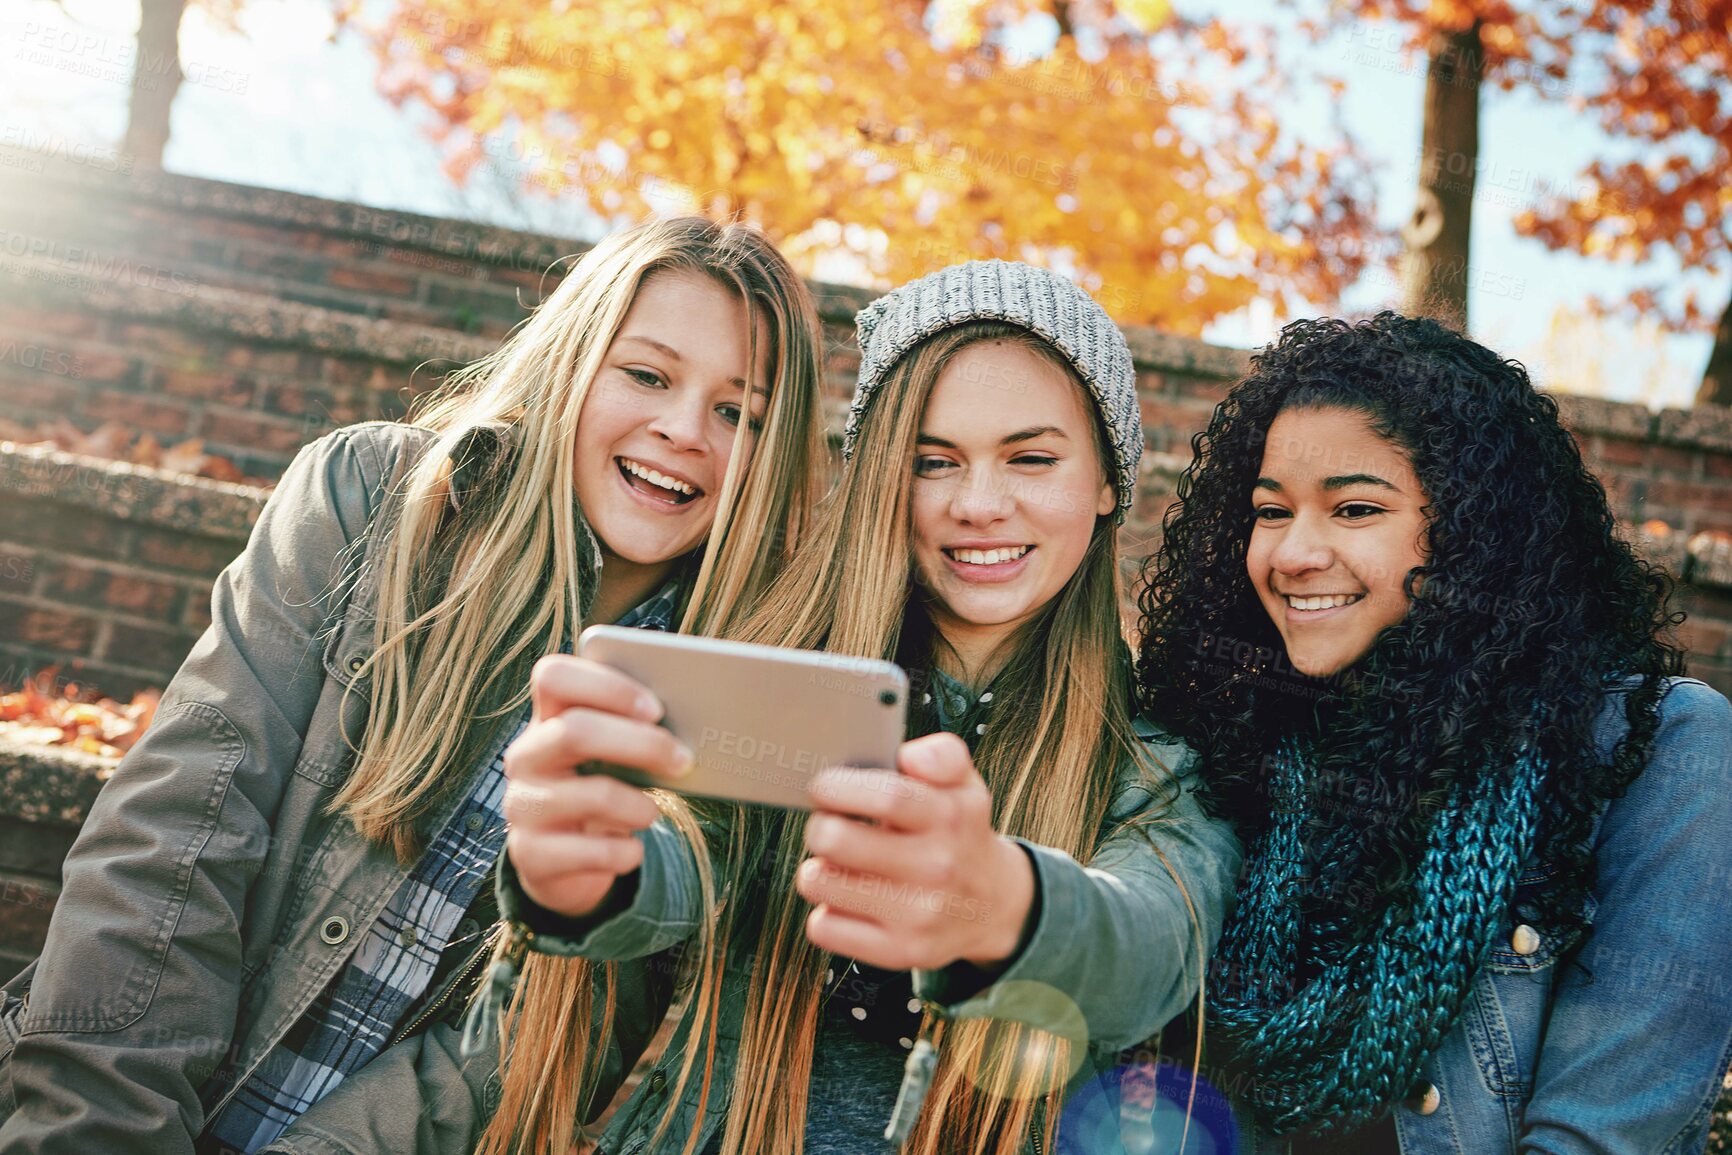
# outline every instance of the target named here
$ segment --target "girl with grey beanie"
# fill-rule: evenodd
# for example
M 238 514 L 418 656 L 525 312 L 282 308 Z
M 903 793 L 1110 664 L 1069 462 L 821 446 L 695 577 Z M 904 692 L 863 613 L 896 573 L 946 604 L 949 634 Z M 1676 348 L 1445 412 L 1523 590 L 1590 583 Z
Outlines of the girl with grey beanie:
M 503 1101 L 528 1107 L 495 1114 L 476 1150 L 564 1155 L 583 1120 L 603 1152 L 680 1151 L 719 1155 L 863 1152 L 1125 1152 L 1118 1136 L 1066 1134 L 1066 1104 L 1193 1002 L 1241 865 L 1231 828 L 1204 816 L 1193 795 L 1192 754 L 1138 717 L 1119 615 L 1117 527 L 1134 494 L 1141 443 L 1131 357 L 1122 335 L 1089 296 L 1061 277 L 1026 265 L 973 261 L 902 286 L 858 315 L 862 370 L 846 430 L 844 476 L 810 536 L 731 638 L 897 661 L 911 674 L 909 733 L 894 766 L 821 773 L 812 782 L 810 811 L 752 807 L 657 792 L 642 856 L 596 903 L 561 901 L 570 870 L 553 852 L 558 835 L 513 837 L 501 872 L 500 907 L 531 963 L 502 1014 Z M 610 1044 L 613 1015 L 672 974 L 677 1021 L 649 1071 L 602 1121 L 632 1059 Z M 512 1048 L 524 1024 L 567 1022 L 564 1047 Z M 557 830 L 610 821 L 548 790 Z M 527 778 L 572 772 L 525 748 L 510 773 Z

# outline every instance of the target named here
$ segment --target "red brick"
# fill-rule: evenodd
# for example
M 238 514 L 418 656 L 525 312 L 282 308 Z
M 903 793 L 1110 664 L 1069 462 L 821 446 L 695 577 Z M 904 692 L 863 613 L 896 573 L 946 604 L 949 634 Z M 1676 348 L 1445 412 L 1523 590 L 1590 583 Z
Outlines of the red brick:
M 153 375 L 153 386 L 164 393 L 242 407 L 249 405 L 253 402 L 255 390 L 254 382 L 250 379 L 223 372 L 202 372 L 170 367 L 157 367 Z
M 0 366 L 0 412 L 15 420 L 23 419 L 18 410 L 30 411 L 35 414 L 64 415 L 70 405 L 87 390 L 72 378 L 57 377 L 27 370 L 15 371 L 13 367 Z
M 1646 465 L 1649 470 L 1680 478 L 1691 479 L 1700 476 L 1700 464 L 1704 456 L 1699 450 L 1670 446 L 1654 446 L 1649 449 Z
M 1630 441 L 1598 435 L 1592 438 L 1590 461 L 1616 465 L 1643 467 L 1647 465 L 1649 452 L 1654 448 L 1642 442 Z
M 183 594 L 181 587 L 135 575 L 117 573 L 110 576 L 102 600 L 110 608 L 140 616 L 163 620 L 172 620 L 180 610 Z
M 1693 511 L 1687 527 L 1690 533 L 1705 531 L 1732 533 L 1732 517 L 1723 512 L 1717 515 L 1713 513 L 1699 513 Z
M 1703 456 L 1705 477 L 1713 479 L 1725 479 L 1732 478 L 1732 456 L 1718 453 L 1705 452 Z
M 227 368 L 264 374 L 276 374 L 291 376 L 299 372 L 301 365 L 300 354 L 295 350 L 265 349 L 239 344 L 224 346 L 219 359 L 212 362 Z
M 111 557 L 123 546 L 127 528 L 125 524 L 86 510 L 64 505 L 46 498 L 8 494 L 5 499 L 6 518 L 0 529 L 0 535 L 15 545 L 40 547 L 90 557 Z
M 16 593 L 24 593 L 34 584 L 41 565 L 40 559 L 34 551 L 0 546 L 0 589 L 6 589 Z
M 1184 438 L 1206 427 L 1212 413 L 1212 405 L 1200 399 L 1159 399 L 1144 395 L 1139 403 L 1144 429 L 1164 427 L 1181 432 Z
M 1728 642 L 1732 635 L 1725 624 L 1691 618 L 1680 627 L 1680 639 L 1691 654 L 1716 655 L 1728 652 Z
M 190 430 L 193 412 L 184 405 L 176 402 L 161 401 L 133 394 L 102 390 L 94 393 L 77 408 L 79 414 L 97 422 L 116 421 L 138 430 L 147 430 L 176 441 L 184 439 Z
M 73 561 L 55 558 L 43 565 L 42 580 L 38 588 L 41 596 L 57 601 L 68 601 L 83 605 L 99 604 L 101 591 L 108 575 L 104 571 Z
M 200 362 L 210 357 L 217 343 L 206 337 L 152 323 L 125 323 L 118 325 L 113 343 L 125 348 L 163 353 L 183 358 L 193 362 Z
M 179 666 L 198 638 L 197 633 L 119 622 L 113 622 L 103 657 L 111 661 L 144 668 L 173 669 Z
M 93 618 L 72 612 L 24 605 L 7 600 L 0 600 L 0 639 L 66 653 L 89 654 L 99 623 Z
M 376 388 L 381 387 L 375 382 L 388 381 L 394 384 L 407 374 L 388 370 L 381 362 L 368 359 L 328 356 L 324 360 L 321 370 L 315 379 L 323 386 L 371 387 Z
M 55 310 L 51 311 L 21 310 L 9 305 L 6 312 L 7 329 L 20 333 L 27 333 L 39 338 L 49 334 L 68 337 L 87 336 L 94 335 L 99 329 L 101 321 L 98 316 L 76 312 Z
M 187 629 L 201 632 L 211 624 L 210 608 L 211 594 L 211 583 L 202 583 L 189 591 L 186 602 L 186 608 L 182 616 L 182 625 Z
M 198 537 L 167 530 L 141 526 L 137 528 L 131 557 L 143 566 L 160 568 L 213 579 L 241 550 L 241 543 Z
M 140 363 L 135 359 L 114 353 L 86 351 L 74 351 L 74 367 L 72 375 L 80 380 L 117 384 L 132 384 L 138 380 L 141 370 Z
M 234 413 L 207 411 L 198 433 L 211 443 L 264 453 L 293 454 L 307 440 L 301 423 Z
M 265 387 L 259 408 L 268 412 L 296 418 L 303 430 L 339 426 L 374 418 L 377 414 L 377 406 L 374 398 L 347 389 L 333 390 L 288 383 Z
M 1647 493 L 1647 499 L 1650 503 L 1680 506 L 1687 508 L 1704 508 L 1721 511 L 1732 511 L 1732 486 L 1687 482 L 1660 479 L 1650 482 Z
M 1187 377 L 1168 374 L 1167 379 L 1171 391 L 1183 396 L 1204 398 L 1212 405 L 1224 398 L 1230 383 L 1219 379 L 1211 378 Z
M 58 896 L 58 888 L 47 881 L 9 878 L 0 881 L 0 947 L 13 954 L 27 956 L 38 954 L 45 940 L 49 922 Z
M 388 272 L 338 266 L 329 269 L 325 278 L 326 283 L 336 287 L 400 297 L 410 296 L 416 291 L 417 284 L 416 279 Z

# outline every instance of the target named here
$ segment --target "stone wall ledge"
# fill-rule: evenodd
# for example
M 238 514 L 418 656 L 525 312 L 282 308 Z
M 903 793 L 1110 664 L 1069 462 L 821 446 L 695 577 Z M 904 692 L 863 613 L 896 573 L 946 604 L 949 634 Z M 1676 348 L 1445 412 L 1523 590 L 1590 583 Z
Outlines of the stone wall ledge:
M 131 157 L 108 150 L 87 150 L 84 156 L 70 156 L 55 148 L 33 150 L 0 147 L 0 199 L 11 185 L 26 189 L 49 182 L 90 195 L 175 210 L 194 216 L 218 216 L 257 224 L 306 229 L 493 265 L 539 271 L 560 258 L 588 247 L 586 243 L 540 233 L 435 217 L 403 210 L 366 206 L 298 193 L 133 168 Z
M 188 280 L 157 285 L 127 283 L 124 278 L 95 277 L 43 258 L 12 258 L 0 261 L 0 298 L 49 308 L 146 321 L 167 327 L 254 344 L 297 348 L 412 367 L 430 362 L 448 369 L 478 359 L 499 346 L 497 341 L 436 327 L 302 304 Z
M 148 524 L 208 537 L 245 542 L 265 502 L 269 489 L 210 480 L 186 474 L 69 453 L 50 448 L 0 441 L 0 501 L 21 497 L 42 499 L 86 509 L 120 520 Z
M 1689 409 L 1669 408 L 1655 411 L 1638 404 L 1552 391 L 1565 425 L 1579 433 L 1595 433 L 1647 443 L 1720 452 L 1732 452 L 1732 408 L 1704 403 Z
M 76 829 L 81 826 L 98 791 L 118 766 L 119 759 L 105 758 L 66 748 L 20 743 L 0 735 L 0 815 L 39 825 Z

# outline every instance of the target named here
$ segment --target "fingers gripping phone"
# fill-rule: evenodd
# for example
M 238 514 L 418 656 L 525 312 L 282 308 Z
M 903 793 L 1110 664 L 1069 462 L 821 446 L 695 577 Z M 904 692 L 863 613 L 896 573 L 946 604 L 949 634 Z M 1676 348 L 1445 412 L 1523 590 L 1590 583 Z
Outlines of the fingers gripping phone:
M 665 707 L 664 724 L 695 753 L 695 767 L 679 780 L 655 778 L 631 768 L 600 764 L 595 768 L 638 786 L 742 802 L 809 810 L 808 784 L 817 771 L 828 766 L 893 768 L 904 735 L 908 678 L 898 665 L 885 661 L 597 624 L 582 631 L 576 653 L 620 670 L 653 691 Z

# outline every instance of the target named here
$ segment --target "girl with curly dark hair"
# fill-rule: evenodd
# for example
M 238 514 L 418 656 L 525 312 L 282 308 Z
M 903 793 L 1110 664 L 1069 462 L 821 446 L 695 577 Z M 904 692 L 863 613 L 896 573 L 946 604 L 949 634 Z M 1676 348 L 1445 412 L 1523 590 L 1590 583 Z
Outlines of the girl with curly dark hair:
M 1213 808 L 1236 824 L 1247 851 L 1245 876 L 1208 977 L 1206 1070 L 1231 1102 L 1237 1151 L 1517 1154 L 1699 1152 L 1732 1047 L 1732 905 L 1725 901 L 1732 874 L 1732 708 L 1716 690 L 1679 673 L 1669 582 L 1617 536 L 1604 490 L 1522 367 L 1434 322 L 1384 313 L 1356 324 L 1322 319 L 1290 324 L 1216 410 L 1165 518 L 1163 546 L 1145 567 L 1139 679 L 1145 710 L 1200 753 Z

